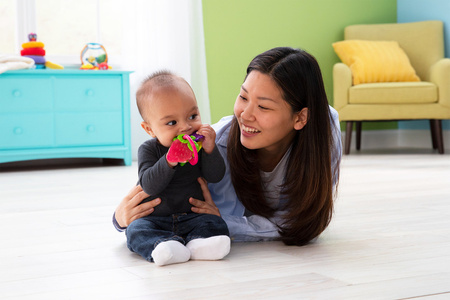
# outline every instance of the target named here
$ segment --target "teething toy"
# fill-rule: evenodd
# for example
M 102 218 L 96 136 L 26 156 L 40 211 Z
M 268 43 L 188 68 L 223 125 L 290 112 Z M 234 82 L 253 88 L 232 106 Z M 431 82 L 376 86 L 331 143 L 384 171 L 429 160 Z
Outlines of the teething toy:
M 200 151 L 202 142 L 201 141 L 204 137 L 204 136 L 194 133 L 190 135 L 185 135 L 181 134 L 174 138 L 173 142 L 167 154 L 167 160 L 170 162 L 179 162 L 183 166 L 188 160 L 191 165 L 195 165 L 198 161 L 198 152 Z

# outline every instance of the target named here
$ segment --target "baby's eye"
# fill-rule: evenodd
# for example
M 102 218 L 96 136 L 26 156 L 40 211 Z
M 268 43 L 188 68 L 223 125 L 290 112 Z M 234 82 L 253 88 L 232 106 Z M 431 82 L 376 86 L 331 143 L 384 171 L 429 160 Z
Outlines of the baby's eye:
M 196 119 L 198 116 L 198 114 L 194 114 L 192 115 L 191 115 L 189 119 L 192 120 Z
M 177 122 L 175 121 L 171 121 L 167 123 L 167 125 L 172 126 L 177 124 Z

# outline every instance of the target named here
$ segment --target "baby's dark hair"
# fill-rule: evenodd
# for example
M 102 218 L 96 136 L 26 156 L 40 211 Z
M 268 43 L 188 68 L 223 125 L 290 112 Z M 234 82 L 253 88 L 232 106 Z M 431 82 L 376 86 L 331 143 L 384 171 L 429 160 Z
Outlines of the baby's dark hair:
M 136 93 L 136 101 L 139 112 L 141 116 L 144 120 L 145 110 L 145 106 L 144 101 L 147 97 L 152 91 L 153 87 L 159 86 L 157 87 L 169 86 L 173 85 L 176 77 L 178 77 L 177 75 L 168 70 L 160 70 L 153 73 L 144 79 Z

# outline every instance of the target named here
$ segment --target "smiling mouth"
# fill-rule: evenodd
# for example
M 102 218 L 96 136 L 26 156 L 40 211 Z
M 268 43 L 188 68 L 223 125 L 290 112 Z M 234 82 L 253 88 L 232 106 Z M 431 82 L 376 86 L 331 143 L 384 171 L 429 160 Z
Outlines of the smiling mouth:
M 260 133 L 261 131 L 251 127 L 248 127 L 242 124 L 241 127 L 242 131 L 249 134 L 253 134 Z

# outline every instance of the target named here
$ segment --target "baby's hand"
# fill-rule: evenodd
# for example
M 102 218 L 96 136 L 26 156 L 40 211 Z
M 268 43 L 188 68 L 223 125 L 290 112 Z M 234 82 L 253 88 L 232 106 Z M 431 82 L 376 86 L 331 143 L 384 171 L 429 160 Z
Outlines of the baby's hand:
M 203 124 L 197 131 L 197 133 L 202 135 L 206 138 L 202 141 L 202 146 L 206 153 L 210 154 L 214 149 L 215 145 L 215 140 L 216 134 L 214 130 L 211 126 L 207 124 Z

